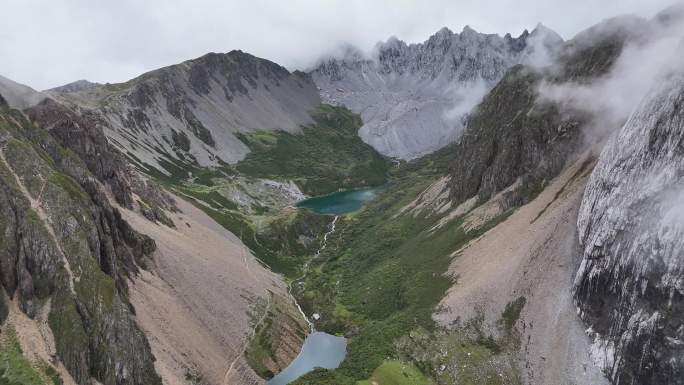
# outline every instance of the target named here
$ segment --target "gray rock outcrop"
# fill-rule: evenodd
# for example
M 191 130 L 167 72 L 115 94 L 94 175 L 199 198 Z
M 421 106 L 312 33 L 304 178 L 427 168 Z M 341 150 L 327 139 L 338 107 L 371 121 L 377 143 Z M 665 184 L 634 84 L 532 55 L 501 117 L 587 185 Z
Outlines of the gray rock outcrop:
M 326 59 L 310 72 L 319 89 L 324 102 L 337 105 L 344 105 L 353 111 L 361 114 L 364 124 L 360 131 L 362 139 L 384 155 L 405 159 L 412 159 L 436 150 L 456 140 L 463 130 L 466 115 L 514 64 L 525 63 L 535 66 L 547 64 L 550 56 L 564 42 L 556 33 L 540 25 L 530 33 L 526 31 L 517 38 L 479 33 L 468 27 L 458 34 L 443 28 L 423 43 L 410 45 L 394 37 L 383 43 L 378 44 L 372 58 L 368 58 L 354 48 L 349 48 L 341 58 Z
M 0 219 L 0 281 L 6 296 L 16 299 L 22 311 L 32 318 L 43 311 L 48 313 L 48 323 L 54 338 L 57 355 L 76 382 L 81 385 L 91 384 L 93 378 L 105 385 L 125 385 L 162 384 L 153 366 L 154 359 L 145 336 L 135 323 L 132 310 L 127 299 L 127 280 L 143 266 L 156 246 L 152 239 L 133 230 L 117 209 L 110 204 L 105 189 L 76 154 L 62 146 L 46 131 L 33 124 L 20 111 L 2 107 L 0 114 L 0 210 L 4 214 Z
M 547 98 L 539 91 L 542 84 L 587 84 L 598 80 L 614 67 L 626 44 L 635 35 L 624 33 L 625 25 L 639 25 L 641 31 L 648 21 L 642 19 L 625 21 L 621 18 L 606 21 L 581 33 L 576 37 L 559 47 L 556 58 L 551 65 L 542 68 L 520 65 L 513 67 L 473 111 L 467 119 L 467 128 L 458 143 L 443 150 L 453 152 L 454 157 L 450 165 L 450 196 L 453 204 L 458 205 L 476 195 L 482 203 L 517 182 L 516 188 L 505 195 L 507 207 L 517 206 L 528 202 L 578 154 L 585 142 L 586 127 L 594 118 L 591 113 L 580 109 L 563 105 L 563 101 Z
M 575 298 L 581 316 L 590 326 L 595 339 L 594 357 L 615 384 L 684 384 L 684 146 L 684 78 L 680 62 L 678 71 L 669 74 L 654 88 L 628 122 L 608 143 L 602 154 L 587 186 L 578 218 L 579 237 L 583 247 L 583 260 L 575 279 Z

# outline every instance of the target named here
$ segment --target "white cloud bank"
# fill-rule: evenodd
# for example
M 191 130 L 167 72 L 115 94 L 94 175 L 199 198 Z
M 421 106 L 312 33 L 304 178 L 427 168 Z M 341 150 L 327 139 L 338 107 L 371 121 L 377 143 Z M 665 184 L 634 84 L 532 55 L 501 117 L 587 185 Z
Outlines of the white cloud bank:
M 540 88 L 540 93 L 543 98 L 559 103 L 567 108 L 588 112 L 593 119 L 589 134 L 594 133 L 600 137 L 622 126 L 654 85 L 658 79 L 681 63 L 681 44 L 684 37 L 684 19 L 677 23 L 665 25 L 658 23 L 652 23 L 647 31 L 635 35 L 650 36 L 646 39 L 639 39 L 626 46 L 610 72 L 589 84 L 574 83 L 556 84 L 544 83 Z M 631 23 L 631 19 L 624 22 Z
M 480 31 L 501 34 L 509 32 L 515 35 L 541 21 L 567 38 L 604 18 L 623 13 L 634 13 L 649 16 L 670 4 L 673 0 L 577 0 L 570 2 L 563 0 L 373 0 L 292 0 L 286 1 L 270 0 L 144 0 L 97 1 L 89 0 L 2 0 L 0 6 L 0 74 L 40 89 L 58 86 L 81 78 L 101 82 L 124 81 L 149 70 L 199 56 L 210 51 L 223 52 L 238 49 L 275 61 L 292 69 L 306 67 L 322 54 L 345 42 L 370 50 L 377 41 L 395 35 L 410 42 L 422 41 L 443 26 L 459 31 L 466 24 Z

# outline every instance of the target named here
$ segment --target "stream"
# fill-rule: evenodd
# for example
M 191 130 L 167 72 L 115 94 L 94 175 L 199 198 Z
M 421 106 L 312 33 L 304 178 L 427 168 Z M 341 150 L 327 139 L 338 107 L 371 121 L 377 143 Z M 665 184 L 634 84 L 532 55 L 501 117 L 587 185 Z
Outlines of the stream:
M 314 325 L 303 311 L 292 292 L 293 285 L 303 280 L 306 276 L 309 270 L 309 266 L 312 261 L 319 257 L 321 253 L 326 247 L 328 238 L 335 230 L 336 223 L 339 217 L 335 216 L 328 231 L 324 234 L 321 246 L 310 261 L 305 264 L 302 276 L 290 283 L 288 291 L 295 303 L 299 311 L 310 327 L 310 333 L 305 340 L 300 352 L 290 365 L 266 383 L 269 385 L 285 385 L 314 369 L 318 367 L 330 369 L 336 368 L 342 361 L 346 354 L 346 338 L 335 336 L 327 333 L 315 331 Z
M 312 333 L 315 331 L 313 323 L 309 319 L 306 315 L 297 301 L 295 296 L 292 293 L 292 288 L 294 284 L 303 280 L 306 276 L 308 274 L 310 263 L 319 257 L 321 253 L 327 245 L 327 240 L 330 234 L 334 233 L 337 220 L 338 220 L 339 216 L 335 216 L 332 222 L 331 221 L 330 229 L 324 234 L 322 243 L 320 248 L 315 253 L 313 258 L 304 265 L 303 272 L 302 276 L 294 280 L 289 284 L 288 288 L 288 292 L 295 303 L 300 313 L 305 320 L 308 324 L 310 328 L 310 332 Z
M 321 214 L 335 216 L 323 238 L 320 248 L 316 252 L 311 260 L 304 265 L 303 272 L 301 276 L 290 283 L 288 291 L 302 316 L 306 321 L 310 329 L 310 333 L 305 340 L 300 353 L 288 367 L 268 381 L 267 385 L 285 385 L 293 381 L 317 367 L 331 369 L 337 368 L 346 355 L 346 339 L 315 330 L 314 324 L 304 312 L 292 292 L 293 286 L 305 279 L 309 271 L 310 263 L 318 258 L 326 247 L 329 236 L 334 233 L 339 216 L 359 210 L 369 201 L 374 198 L 381 187 L 376 187 L 336 192 L 332 194 L 307 199 L 298 203 L 297 207 L 307 208 Z M 320 316 L 314 312 L 313 317 Z

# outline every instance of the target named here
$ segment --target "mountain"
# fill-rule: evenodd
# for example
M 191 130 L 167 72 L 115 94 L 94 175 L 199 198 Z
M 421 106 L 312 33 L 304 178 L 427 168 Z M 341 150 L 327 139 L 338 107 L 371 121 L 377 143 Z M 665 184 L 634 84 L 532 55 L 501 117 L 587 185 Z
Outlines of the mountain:
M 620 115 L 574 103 L 572 89 L 592 90 L 581 95 L 598 104 L 607 84 L 624 75 L 626 58 L 634 58 L 634 52 L 660 41 L 660 21 L 627 16 L 606 20 L 557 47 L 556 54 L 546 66 L 515 65 L 505 71 L 501 79 L 466 118 L 466 128 L 460 140 L 433 153 L 394 168 L 387 188 L 361 213 L 337 220 L 338 234 L 329 238 L 330 244 L 317 271 L 295 292 L 305 312 L 319 310 L 323 317 L 316 327 L 335 334 L 345 330 L 350 338 L 346 360 L 335 371 L 317 370 L 302 377 L 296 384 L 349 384 L 359 381 L 377 382 L 394 372 L 395 365 L 416 383 L 428 383 L 418 372 L 438 383 L 540 384 L 679 383 L 680 333 L 678 278 L 681 256 L 678 230 L 656 226 L 652 231 L 659 236 L 643 250 L 638 247 L 653 221 L 640 222 L 652 206 L 640 198 L 660 190 L 634 183 L 631 173 L 648 175 L 667 183 L 679 182 L 679 86 L 673 86 L 659 104 L 668 106 L 658 113 L 644 113 L 643 124 L 668 126 L 668 134 L 641 133 L 627 144 L 603 144 L 626 123 L 632 110 Z M 604 158 L 612 151 L 630 151 L 630 146 L 645 147 L 666 158 L 652 164 L 653 156 L 641 151 L 611 160 L 615 166 L 604 172 L 608 182 L 597 181 Z M 584 238 L 595 230 L 612 241 L 598 242 L 609 255 L 587 253 Z M 597 189 L 606 203 L 605 208 L 585 203 L 590 190 Z M 651 211 L 654 218 L 667 218 L 679 210 L 667 211 L 667 207 Z M 619 209 L 622 199 L 627 199 L 631 207 L 647 204 L 637 212 Z M 655 288 L 641 293 L 642 271 Z M 549 97 L 545 87 L 564 89 L 563 97 Z M 623 246 L 633 244 L 637 253 L 626 261 Z M 653 268 L 641 268 L 650 265 L 648 251 L 656 254 Z M 621 235 L 632 223 L 640 226 L 632 233 Z M 629 261 L 639 258 L 642 262 L 633 268 Z M 607 355 L 617 361 L 596 360 Z M 621 217 L 617 222 L 605 218 Z
M 0 206 L 4 214 L 0 224 L 2 235 L 0 245 L 2 320 L 9 320 L 3 327 L 3 334 L 22 339 L 30 334 L 35 347 L 28 353 L 45 363 L 42 370 L 50 369 L 70 383 L 87 384 L 92 377 L 104 383 L 162 384 L 153 367 L 154 358 L 144 334 L 135 323 L 133 312 L 127 300 L 127 280 L 148 264 L 156 246 L 152 239 L 132 229 L 122 217 L 120 211 L 109 202 L 105 188 L 88 170 L 82 160 L 59 144 L 50 134 L 34 125 L 18 110 L 2 107 L 0 114 Z M 44 339 L 36 338 L 41 323 L 48 326 Z
M 541 25 L 517 38 L 443 29 L 423 43 L 410 45 L 394 38 L 378 45 L 372 59 L 351 48 L 340 58 L 327 59 L 309 73 L 295 72 L 240 51 L 205 56 L 144 74 L 120 85 L 79 81 L 39 93 L 5 79 L 0 84 L 0 211 L 0 353 L 0 383 L 19 385 L 263 384 L 296 359 L 311 328 L 346 338 L 346 356 L 336 369 L 317 368 L 294 381 L 296 385 L 345 385 L 396 382 L 418 384 L 681 384 L 684 372 L 684 259 L 684 161 L 683 64 L 670 43 L 681 39 L 682 7 L 673 7 L 650 19 L 626 16 L 606 20 L 565 41 Z M 374 197 L 359 211 L 332 217 L 296 205 L 313 194 L 335 201 L 337 191 L 373 186 Z M 651 83 L 647 95 L 635 79 Z M 378 152 L 405 160 L 394 163 Z M 673 60 L 657 60 L 664 50 Z
M 582 262 L 575 278 L 574 295 L 582 318 L 590 325 L 594 343 L 593 355 L 614 383 L 667 384 L 682 384 L 684 371 L 684 310 L 681 305 L 684 298 L 684 259 L 684 212 L 682 204 L 684 197 L 684 152 L 681 144 L 684 139 L 684 112 L 681 107 L 684 93 L 684 76 L 679 63 L 676 71 L 667 75 L 653 89 L 627 123 L 607 144 L 587 185 L 578 219 L 579 238 L 582 244 Z
M 0 93 L 9 105 L 14 108 L 22 109 L 30 107 L 37 104 L 49 96 L 39 92 L 29 87 L 11 80 L 0 75 Z
M 301 72 L 292 73 L 271 62 L 237 51 L 224 54 L 213 54 L 148 73 L 121 85 L 78 83 L 47 91 L 53 98 L 26 111 L 33 121 L 82 157 L 90 169 L 110 186 L 113 198 L 125 209 L 124 216 L 136 230 L 149 235 L 160 247 L 153 257 L 154 271 L 142 271 L 131 279 L 137 315 L 165 378 L 200 377 L 205 383 L 259 383 L 284 369 L 297 356 L 308 328 L 283 284 L 283 279 L 297 279 L 320 246 L 332 218 L 292 207 L 309 194 L 326 194 L 348 189 L 385 184 L 389 162 L 358 137 L 361 117 L 344 108 L 321 104 L 317 91 L 309 76 Z M 196 341 L 185 331 L 188 327 L 203 338 Z M 256 267 L 252 254 L 263 264 Z M 228 373 L 224 361 L 231 358 Z M 156 306 L 155 301 L 163 301 L 165 307 Z
M 523 62 L 544 62 L 563 41 L 556 33 L 540 25 L 530 33 L 526 31 L 517 38 L 479 33 L 468 27 L 458 34 L 443 28 L 423 43 L 410 45 L 396 38 L 378 44 L 370 59 L 354 48 L 348 48 L 342 57 L 325 59 L 310 72 L 325 102 L 345 106 L 361 114 L 364 124 L 360 131 L 362 139 L 384 155 L 404 159 L 412 159 L 436 150 L 456 140 L 463 130 L 465 117 L 480 100 L 503 76 L 510 67 Z
M 256 326 L 251 324 L 254 311 L 279 315 L 268 317 L 269 330 L 278 335 L 268 367 L 276 371 L 287 365 L 297 354 L 307 327 L 290 300 L 282 279 L 262 266 L 237 238 L 206 213 L 174 195 L 146 175 L 140 174 L 105 136 L 110 123 L 94 110 L 71 106 L 50 98 L 22 111 L 0 102 L 0 207 L 6 215 L 0 221 L 0 316 L 3 321 L 0 355 L 13 359 L 1 371 L 18 384 L 60 383 L 86 385 L 95 380 L 103 384 L 160 384 L 164 381 L 187 381 L 189 377 L 205 383 L 260 383 L 260 378 L 247 363 L 245 338 Z M 270 188 L 276 203 L 290 192 L 280 192 L 277 185 L 260 188 L 262 198 Z
M 576 221 L 583 189 L 596 159 L 584 141 L 592 115 L 543 98 L 538 89 L 546 82 L 572 83 L 578 79 L 597 83 L 615 64 L 625 42 L 618 32 L 595 39 L 584 47 L 593 49 L 618 42 L 617 49 L 606 55 L 584 55 L 583 50 L 571 50 L 580 40 L 560 44 L 556 53 L 566 59 L 539 67 L 533 64 L 512 66 L 465 120 L 467 124 L 462 139 L 424 157 L 403 163 L 394 169 L 387 187 L 362 213 L 337 220 L 338 233 L 330 238 L 319 269 L 295 293 L 305 312 L 317 311 L 324 316 L 316 325 L 317 329 L 350 335 L 347 358 L 336 370 L 311 372 L 295 384 L 352 384 L 358 381 L 376 382 L 393 372 L 392 365 L 401 365 L 403 374 L 419 372 L 438 383 L 543 384 L 570 383 L 593 385 L 607 383 L 600 369 L 588 362 L 590 342 L 576 313 L 571 293 L 572 280 L 579 262 Z
M 106 122 L 105 132 L 111 142 L 135 164 L 142 169 L 152 168 L 167 175 L 173 165 L 197 163 L 201 166 L 215 166 L 236 162 L 244 158 L 250 150 L 236 135 L 261 130 L 281 130 L 289 132 L 300 132 L 300 125 L 314 123 L 309 113 L 321 103 L 312 81 L 306 74 L 299 72 L 291 73 L 279 65 L 239 51 L 233 51 L 226 54 L 211 53 L 196 59 L 153 71 L 121 84 L 92 85 L 75 91 L 70 87 L 49 91 L 59 99 L 80 107 L 98 111 Z
M 561 47 L 555 65 L 542 71 L 515 66 L 473 112 L 462 140 L 455 146 L 448 201 L 443 192 L 434 204 L 443 211 L 457 204 L 455 218 L 467 211 L 466 219 L 479 216 L 486 218 L 519 206 L 510 218 L 463 251 L 451 268 L 459 281 L 441 304 L 450 310 L 437 316 L 444 322 L 476 316 L 480 310 L 487 319 L 494 320 L 519 298 L 524 305 L 520 317 L 525 381 L 532 383 L 557 383 L 582 381 L 598 383 L 595 370 L 586 370 L 595 363 L 612 383 L 681 384 L 681 287 L 681 222 L 678 215 L 681 198 L 681 126 L 681 61 L 675 61 L 676 72 L 661 68 L 666 74 L 635 111 L 615 122 L 604 118 L 608 111 L 593 112 L 544 98 L 539 84 L 599 84 L 614 77 L 622 55 L 654 42 L 664 32 L 660 16 L 651 20 L 629 17 L 610 19 L 581 33 Z M 596 122 L 615 124 L 609 129 L 596 132 Z M 574 318 L 575 307 L 585 325 L 579 325 Z M 591 347 L 585 340 L 584 327 L 593 339 Z M 552 336 L 561 328 L 566 332 L 563 336 Z M 566 376 L 573 372 L 581 373 L 573 379 Z M 601 153 L 595 168 L 595 154 Z M 602 147 L 607 136 L 612 138 Z
M 474 197 L 478 202 L 485 202 L 501 191 L 508 189 L 506 206 L 511 207 L 527 202 L 545 187 L 546 183 L 558 175 L 586 146 L 586 137 L 595 118 L 589 110 L 564 105 L 564 101 L 549 98 L 539 89 L 553 85 L 560 86 L 570 84 L 599 82 L 614 68 L 625 46 L 644 37 L 636 31 L 644 31 L 649 24 L 646 20 L 628 17 L 611 19 L 580 33 L 574 38 L 558 47 L 557 59 L 550 66 L 542 68 L 520 65 L 512 67 L 468 117 L 466 130 L 460 140 L 453 147 L 453 159 L 451 165 L 450 196 L 453 204 L 459 205 Z
M 77 80 L 68 84 L 50 89 L 43 91 L 44 93 L 58 95 L 65 93 L 77 92 L 82 91 L 101 86 L 99 83 L 95 83 L 85 80 Z

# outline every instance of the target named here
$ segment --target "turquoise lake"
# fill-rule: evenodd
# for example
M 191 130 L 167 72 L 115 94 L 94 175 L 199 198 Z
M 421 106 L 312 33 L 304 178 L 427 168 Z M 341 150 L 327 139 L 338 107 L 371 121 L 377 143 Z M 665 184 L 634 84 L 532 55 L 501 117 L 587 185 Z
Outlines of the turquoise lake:
M 380 190 L 380 187 L 370 188 L 342 191 L 327 195 L 315 197 L 301 201 L 296 206 L 310 209 L 320 214 L 335 215 L 340 215 L 356 211 L 362 208 L 368 202 L 374 198 Z
M 314 332 L 308 335 L 299 354 L 291 364 L 275 377 L 268 381 L 267 385 L 285 385 L 293 381 L 317 367 L 329 369 L 333 369 L 337 367 L 345 357 L 346 351 L 346 339 L 321 332 Z

